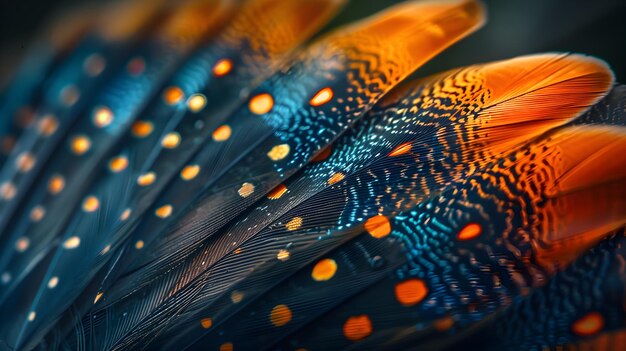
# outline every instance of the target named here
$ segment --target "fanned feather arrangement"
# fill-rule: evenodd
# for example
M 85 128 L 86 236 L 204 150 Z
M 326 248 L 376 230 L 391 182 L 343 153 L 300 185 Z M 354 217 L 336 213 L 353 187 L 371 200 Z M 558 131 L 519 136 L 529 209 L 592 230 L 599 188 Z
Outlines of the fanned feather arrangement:
M 252 350 L 535 349 L 565 347 L 573 349 L 618 349 L 626 340 L 626 240 L 626 87 L 616 84 L 608 66 L 599 59 L 577 54 L 545 53 L 458 68 L 426 78 L 409 78 L 419 67 L 484 24 L 486 11 L 477 0 L 406 1 L 363 20 L 313 37 L 344 6 L 344 0 L 137 0 L 72 12 L 51 28 L 52 38 L 35 44 L 0 94 L 0 126 L 3 136 L 0 178 L 0 350 Z

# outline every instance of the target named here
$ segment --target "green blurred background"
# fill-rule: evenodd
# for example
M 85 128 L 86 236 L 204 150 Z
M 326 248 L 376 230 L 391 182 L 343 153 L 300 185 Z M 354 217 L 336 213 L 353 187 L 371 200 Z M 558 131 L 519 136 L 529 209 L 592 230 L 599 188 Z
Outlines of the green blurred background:
M 483 0 L 488 10 L 488 21 L 486 26 L 478 32 L 446 51 L 418 72 L 420 76 L 459 66 L 511 57 L 525 54 L 550 51 L 565 51 L 589 54 L 602 58 L 612 66 L 619 81 L 626 82 L 626 0 Z M 20 54 L 37 28 L 53 13 L 64 9 L 75 4 L 84 4 L 90 0 L 0 0 L 0 46 L 3 51 L 2 56 L 15 56 Z M 401 1 L 397 0 L 351 0 L 349 4 L 339 16 L 329 25 L 327 29 L 364 17 Z

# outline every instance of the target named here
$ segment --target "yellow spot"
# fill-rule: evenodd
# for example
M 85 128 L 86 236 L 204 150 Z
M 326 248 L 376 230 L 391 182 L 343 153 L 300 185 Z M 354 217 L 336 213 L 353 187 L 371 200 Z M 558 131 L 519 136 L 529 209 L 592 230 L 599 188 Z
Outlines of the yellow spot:
M 64 105 L 68 107 L 72 106 L 77 102 L 80 97 L 80 94 L 78 90 L 74 85 L 70 84 L 63 88 L 60 93 L 60 100 Z
M 88 196 L 84 201 L 82 205 L 83 210 L 86 212 L 92 212 L 96 211 L 99 207 L 100 203 L 98 198 L 94 196 Z
M 139 176 L 137 179 L 137 184 L 141 186 L 147 186 L 153 184 L 156 179 L 156 174 L 153 172 L 149 172 Z
M 30 322 L 34 321 L 34 320 L 36 317 L 36 312 L 32 311 L 31 311 L 28 316 L 28 321 Z
M 390 234 L 391 230 L 391 226 L 389 221 L 386 216 L 382 215 L 377 215 L 372 217 L 371 217 L 366 221 L 364 226 L 366 231 L 374 238 L 382 238 Z
M 103 294 L 103 292 L 98 292 L 95 298 L 93 303 L 95 304 L 102 298 Z
M 222 343 L 224 344 L 220 345 L 219 351 L 233 351 L 233 344 L 229 342 L 225 343 Z
M 169 133 L 163 138 L 161 143 L 163 147 L 170 149 L 175 148 L 179 145 L 181 139 L 179 134 L 175 132 L 170 132 L 172 133 Z
M 3 199 L 8 200 L 12 199 L 16 194 L 17 190 L 14 184 L 9 182 L 4 182 L 0 187 L 0 195 L 1 195 Z
M 243 293 L 236 290 L 231 293 L 231 301 L 236 304 L 242 301 L 244 296 L 244 294 Z
M 255 188 L 253 184 L 246 182 L 242 184 L 242 186 L 238 189 L 238 193 L 241 197 L 245 198 L 249 196 L 254 192 Z
M 161 207 L 160 207 L 155 211 L 155 215 L 158 217 L 162 218 L 166 218 L 170 216 L 173 210 L 173 207 L 170 205 L 165 205 Z
M 135 76 L 141 75 L 143 73 L 145 69 L 145 61 L 142 57 L 137 57 L 133 59 L 127 64 L 127 70 L 130 75 Z
M 163 98 L 167 104 L 172 105 L 179 103 L 184 97 L 184 93 L 180 88 L 176 87 L 169 87 L 164 91 L 163 96 Z
M 233 62 L 229 59 L 220 59 L 214 66 L 212 71 L 215 76 L 220 77 L 226 75 L 231 71 L 233 67 Z
M 281 261 L 285 261 L 289 259 L 290 255 L 289 251 L 282 249 L 277 253 L 277 259 Z
M 326 87 L 317 92 L 314 96 L 310 101 L 311 106 L 319 106 L 324 104 L 330 101 L 334 95 L 333 91 L 330 87 Z
M 128 208 L 124 210 L 121 215 L 120 218 L 121 221 L 125 221 L 129 218 L 132 213 L 132 210 L 129 208 Z
M 285 226 L 287 230 L 291 231 L 296 230 L 302 226 L 303 220 L 301 217 L 295 217 L 289 221 Z
M 572 331 L 576 334 L 580 336 L 590 336 L 596 334 L 602 330 L 605 324 L 603 316 L 597 312 L 590 312 L 576 321 L 572 326 Z
M 87 152 L 91 147 L 91 142 L 90 140 L 87 136 L 81 135 L 72 138 L 71 145 L 71 151 L 78 155 L 81 155 Z
M 22 237 L 18 239 L 15 246 L 16 246 L 16 250 L 19 252 L 23 252 L 27 250 L 30 245 L 30 241 L 29 239 L 25 237 Z
M 321 162 L 327 159 L 332 153 L 332 147 L 330 146 L 328 146 L 323 149 L 314 157 L 311 160 L 312 163 L 316 163 Z
M 271 322 L 274 326 L 279 327 L 286 325 L 292 318 L 292 312 L 285 304 L 281 304 L 274 307 L 271 312 L 270 317 Z
M 76 236 L 73 236 L 69 238 L 63 243 L 63 247 L 66 249 L 73 249 L 77 248 L 80 244 L 80 238 Z
M 146 137 L 151 134 L 154 128 L 153 124 L 151 122 L 143 121 L 139 120 L 132 124 L 131 131 L 135 137 L 142 138 Z
M 209 329 L 212 325 L 212 319 L 210 318 L 204 318 L 201 320 L 201 324 L 204 329 Z
M 343 333 L 346 338 L 351 341 L 357 341 L 365 338 L 371 334 L 373 329 L 371 321 L 368 315 L 361 315 L 359 316 L 355 316 L 349 317 L 346 321 L 343 326 Z
M 331 279 L 335 274 L 337 270 L 337 266 L 336 262 L 332 259 L 327 258 L 321 260 L 316 263 L 312 271 L 312 278 L 316 281 L 326 281 Z
M 100 107 L 94 112 L 93 121 L 95 126 L 101 128 L 105 127 L 112 123 L 114 117 L 112 112 L 109 108 L 105 107 Z
M 387 155 L 390 157 L 394 157 L 402 155 L 410 152 L 412 147 L 412 143 L 408 142 L 397 146 Z
M 333 185 L 339 182 L 345 178 L 345 176 L 344 174 L 340 172 L 336 172 L 329 178 L 328 183 L 329 185 Z
M 204 108 L 206 104 L 207 101 L 205 96 L 201 94 L 194 94 L 188 99 L 187 104 L 188 108 L 193 112 L 198 112 Z
M 198 165 L 188 165 L 183 168 L 183 169 L 180 174 L 181 178 L 184 180 L 188 181 L 193 179 L 194 178 L 199 174 L 200 168 Z
M 59 279 L 56 275 L 49 280 L 48 285 L 47 283 L 48 288 L 52 289 L 56 287 L 58 285 Z
M 284 184 L 280 184 L 268 193 L 267 198 L 271 200 L 276 200 L 282 197 L 288 190 L 288 189 Z
M 55 133 L 58 128 L 58 122 L 56 118 L 51 115 L 47 115 L 42 118 L 39 121 L 37 126 L 39 134 L 43 136 L 49 136 Z
M 60 175 L 55 175 L 49 180 L 48 185 L 48 191 L 52 194 L 57 194 L 61 192 L 64 188 L 65 184 L 65 182 L 64 178 Z
M 480 224 L 474 223 L 470 223 L 464 227 L 460 230 L 457 236 L 457 240 L 463 240 L 461 241 L 474 239 L 477 237 L 482 233 L 482 227 Z
M 41 206 L 36 206 L 31 210 L 30 215 L 30 219 L 34 222 L 39 222 L 44 217 L 45 213 L 45 209 Z
M 98 76 L 104 69 L 106 65 L 105 59 L 99 54 L 91 54 L 85 61 L 83 67 L 86 74 L 92 77 Z
M 144 246 L 144 242 L 142 240 L 138 240 L 135 244 L 135 248 L 138 250 L 142 249 Z
M 274 105 L 274 101 L 272 96 L 266 92 L 261 94 L 257 95 L 250 100 L 249 104 L 249 108 L 252 113 L 259 115 L 265 114 L 271 111 Z
M 228 125 L 224 125 L 219 127 L 213 132 L 212 137 L 215 141 L 219 142 L 224 141 L 229 139 L 232 133 L 231 129 Z
M 23 152 L 18 156 L 16 161 L 16 165 L 19 171 L 25 173 L 31 170 L 34 166 L 36 162 L 36 161 L 35 157 L 31 154 L 27 152 Z
M 267 155 L 270 159 L 274 161 L 278 161 L 283 159 L 288 156 L 288 155 L 290 151 L 290 146 L 287 144 L 280 144 L 282 145 L 277 145 L 272 148 L 267 154 Z
M 113 158 L 112 158 L 109 163 L 109 169 L 113 172 L 117 173 L 123 171 L 128 165 L 128 159 L 124 156 L 117 156 Z
M 419 279 L 410 279 L 399 283 L 395 287 L 395 295 L 397 300 L 404 306 L 411 306 L 416 304 L 422 301 L 426 297 L 428 293 L 428 289 L 424 281 Z

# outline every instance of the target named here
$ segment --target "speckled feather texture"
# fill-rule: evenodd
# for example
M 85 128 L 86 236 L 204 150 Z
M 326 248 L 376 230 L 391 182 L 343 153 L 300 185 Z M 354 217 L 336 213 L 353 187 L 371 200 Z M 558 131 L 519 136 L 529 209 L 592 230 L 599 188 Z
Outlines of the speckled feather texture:
M 620 349 L 626 338 L 626 89 L 615 83 L 609 67 L 602 60 L 581 54 L 545 53 L 469 65 L 418 80 L 409 77 L 434 56 L 481 27 L 487 12 L 477 0 L 408 1 L 311 39 L 342 7 L 346 0 L 133 0 L 74 11 L 58 19 L 46 39 L 35 43 L 0 94 L 0 276 L 0 350 L 378 350 L 531 349 L 564 348 L 569 350 Z

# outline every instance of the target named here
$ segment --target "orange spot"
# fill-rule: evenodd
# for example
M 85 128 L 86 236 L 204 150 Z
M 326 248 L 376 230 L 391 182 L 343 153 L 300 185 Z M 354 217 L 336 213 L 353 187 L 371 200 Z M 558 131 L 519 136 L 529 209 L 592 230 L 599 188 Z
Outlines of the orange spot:
M 327 159 L 332 153 L 332 147 L 328 146 L 320 151 L 316 156 L 311 159 L 312 164 L 313 163 L 316 163 L 321 162 Z
M 576 334 L 580 336 L 590 336 L 595 334 L 601 331 L 605 324 L 603 316 L 597 312 L 590 312 L 576 321 L 572 326 L 572 331 Z
M 387 155 L 390 157 L 394 157 L 402 155 L 410 152 L 412 147 L 412 143 L 408 142 L 397 146 Z
M 274 307 L 271 312 L 270 317 L 271 322 L 274 326 L 279 327 L 286 325 L 290 321 L 292 317 L 292 313 L 290 309 L 285 305 L 281 304 Z
M 184 167 L 180 175 L 182 179 L 187 181 L 192 179 L 196 177 L 199 174 L 200 168 L 198 165 L 189 165 L 185 167 Z
M 39 133 L 43 136 L 49 136 L 56 132 L 58 128 L 58 123 L 57 119 L 53 116 L 52 115 L 48 115 L 44 117 L 38 122 L 38 129 Z
M 221 59 L 214 65 L 213 70 L 212 69 L 214 75 L 218 77 L 224 76 L 231 72 L 233 65 L 232 61 L 229 59 Z
M 71 151 L 78 155 L 81 155 L 85 153 L 89 150 L 91 146 L 91 142 L 89 138 L 83 135 L 79 135 L 72 138 L 71 145 Z
M 2 153 L 6 155 L 8 155 L 13 149 L 15 145 L 16 141 L 14 137 L 10 136 L 5 136 L 2 140 Z
M 132 210 L 129 208 L 128 208 L 124 210 L 120 217 L 121 222 L 122 221 L 126 221 L 129 218 L 132 213 Z
M 98 292 L 93 302 L 95 304 L 100 300 L 103 295 L 103 293 L 102 292 Z
M 321 260 L 317 262 L 313 268 L 312 273 L 312 278 L 317 281 L 326 281 L 331 279 L 335 274 L 337 270 L 337 266 L 336 262 L 332 259 L 327 258 Z
M 94 196 L 88 196 L 84 201 L 82 207 L 85 212 L 92 212 L 96 211 L 99 207 L 100 204 L 98 199 Z
M 288 189 L 287 188 L 284 184 L 280 184 L 268 193 L 267 198 L 271 200 L 275 200 L 280 198 L 286 193 Z
M 143 186 L 147 186 L 153 184 L 156 179 L 156 174 L 153 172 L 148 172 L 148 173 L 141 175 L 137 178 L 137 181 L 138 185 Z
M 234 290 L 231 294 L 231 301 L 236 304 L 237 303 L 241 302 L 243 300 L 244 294 L 241 292 Z
M 165 205 L 161 207 L 160 207 L 155 211 L 155 215 L 158 217 L 162 218 L 166 218 L 172 214 L 173 208 L 171 205 Z
M 144 246 L 144 242 L 142 240 L 138 240 L 135 244 L 135 248 L 139 250 L 143 248 Z
M 139 57 L 133 59 L 128 63 L 126 68 L 130 75 L 135 76 L 141 75 L 144 72 L 145 68 L 145 60 Z
M 210 318 L 204 318 L 201 320 L 201 324 L 204 329 L 209 329 L 212 325 L 212 319 Z
M 343 326 L 343 333 L 346 338 L 351 341 L 357 341 L 365 338 L 371 334 L 373 329 L 371 321 L 368 315 L 361 315 L 359 316 L 355 316 L 349 317 L 346 321 Z
M 36 162 L 36 161 L 35 157 L 31 154 L 27 152 L 22 152 L 18 157 L 16 161 L 16 165 L 19 171 L 23 173 L 30 171 L 34 166 Z
M 437 320 L 433 323 L 433 327 L 438 331 L 445 331 L 451 328 L 454 324 L 454 320 L 452 317 L 448 316 L 447 317 L 441 318 Z
M 63 190 L 65 185 L 65 181 L 63 177 L 59 175 L 55 175 L 49 180 L 48 185 L 48 189 L 51 194 L 57 194 L 59 193 Z
M 128 165 L 128 159 L 124 156 L 119 156 L 112 158 L 109 163 L 109 169 L 113 172 L 117 173 L 123 171 Z
M 169 87 L 164 91 L 163 96 L 163 98 L 166 103 L 170 105 L 173 105 L 178 103 L 185 97 L 184 93 L 180 88 L 176 87 Z
M 336 172 L 329 178 L 328 183 L 330 185 L 336 184 L 345 178 L 345 176 L 344 174 L 340 172 Z
M 95 126 L 102 128 L 108 126 L 113 120 L 113 114 L 111 110 L 109 108 L 105 107 L 101 107 L 96 110 L 94 114 L 93 121 Z
M 287 230 L 291 231 L 296 230 L 302 226 L 303 220 L 301 217 L 295 217 L 289 221 L 285 226 Z
M 161 143 L 163 147 L 170 149 L 175 148 L 179 145 L 180 141 L 180 136 L 179 134 L 175 132 L 171 132 L 166 135 L 163 139 Z
M 229 139 L 232 133 L 231 129 L 228 125 L 224 125 L 219 127 L 213 132 L 212 137 L 215 141 L 219 142 L 224 141 Z
M 30 241 L 29 239 L 25 237 L 22 237 L 18 239 L 15 245 L 18 252 L 23 252 L 27 250 L 30 245 Z
M 422 301 L 426 297 L 428 293 L 428 289 L 424 281 L 419 279 L 411 279 L 398 283 L 395 287 L 395 294 L 396 298 L 402 305 L 407 306 L 411 306 L 416 304 Z
M 267 93 L 262 93 L 252 98 L 249 103 L 249 108 L 252 113 L 259 115 L 265 114 L 271 111 L 274 105 L 274 101 L 272 96 Z
M 99 54 L 93 54 L 86 58 L 83 66 L 85 73 L 90 76 L 94 77 L 99 75 L 104 69 L 106 65 L 106 62 L 103 56 Z
M 247 183 L 243 183 L 241 187 L 238 189 L 238 193 L 241 197 L 245 198 L 249 196 L 254 192 L 255 188 L 253 184 L 246 182 Z
M 290 146 L 287 144 L 281 144 L 273 147 L 267 154 L 267 155 L 270 159 L 274 161 L 278 161 L 283 159 L 288 156 L 288 155 L 290 151 Z
M 233 344 L 229 342 L 225 343 L 222 343 L 224 344 L 220 345 L 219 351 L 233 351 Z
M 194 94 L 188 99 L 187 104 L 188 108 L 193 112 L 198 112 L 204 108 L 206 104 L 207 101 L 205 96 L 201 94 Z
M 143 138 L 151 134 L 154 128 L 152 123 L 151 122 L 143 121 L 137 121 L 132 125 L 131 130 L 132 134 L 136 137 Z
M 11 199 L 16 195 L 17 191 L 17 190 L 14 184 L 9 182 L 4 182 L 0 187 L 0 194 L 2 198 L 7 200 Z
M 75 86 L 70 84 L 62 89 L 60 93 L 60 99 L 62 103 L 66 106 L 72 106 L 77 102 L 80 97 L 80 93 L 79 92 Z
M 34 222 L 39 222 L 44 217 L 45 213 L 45 209 L 41 206 L 37 206 L 33 208 L 30 213 L 30 219 Z
M 310 101 L 311 106 L 319 106 L 324 104 L 330 101 L 332 98 L 334 94 L 331 88 L 330 87 L 326 87 L 317 92 L 314 96 Z
M 474 239 L 479 236 L 482 232 L 482 227 L 480 224 L 474 223 L 470 223 L 461 229 L 458 234 L 457 237 L 458 240 L 469 240 Z
M 390 234 L 391 230 L 391 226 L 389 221 L 386 216 L 382 215 L 377 215 L 372 217 L 371 217 L 366 221 L 364 226 L 366 231 L 374 238 L 382 238 Z

